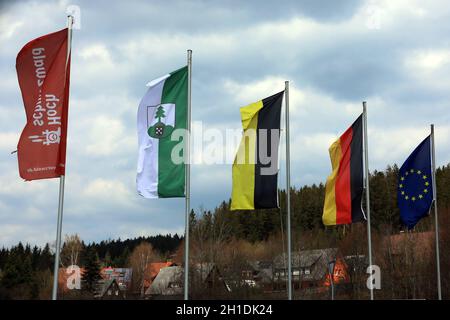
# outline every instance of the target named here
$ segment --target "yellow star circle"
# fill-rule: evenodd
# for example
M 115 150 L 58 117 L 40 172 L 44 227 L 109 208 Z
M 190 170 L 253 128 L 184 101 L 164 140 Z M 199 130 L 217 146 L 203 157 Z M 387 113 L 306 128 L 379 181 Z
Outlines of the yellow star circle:
M 404 184 L 402 183 L 399 184 L 399 189 L 401 189 L 401 195 L 405 198 L 403 199 L 407 200 L 411 199 L 413 202 L 419 199 L 420 200 L 424 198 L 424 195 L 421 193 L 427 194 L 428 192 L 428 188 L 430 184 L 428 180 L 428 179 L 427 175 L 422 175 L 422 171 L 418 170 L 410 169 L 411 170 L 405 172 L 405 175 L 400 177 L 400 181 L 405 181 L 406 177 L 411 173 L 412 174 L 416 174 L 420 176 L 421 176 L 422 180 L 424 180 L 424 187 L 425 187 L 422 192 L 417 195 L 413 195 L 413 196 L 407 194 L 404 190 Z

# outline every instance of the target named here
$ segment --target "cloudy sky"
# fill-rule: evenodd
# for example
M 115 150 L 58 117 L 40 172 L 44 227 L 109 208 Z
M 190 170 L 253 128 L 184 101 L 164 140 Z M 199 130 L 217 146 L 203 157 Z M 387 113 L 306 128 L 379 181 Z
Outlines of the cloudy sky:
M 136 111 L 147 82 L 186 64 L 186 49 L 193 49 L 193 121 L 207 129 L 240 129 L 239 107 L 268 96 L 283 89 L 285 80 L 291 80 L 291 179 L 295 186 L 324 182 L 330 170 L 328 151 L 329 144 L 352 123 L 362 110 L 361 101 L 368 101 L 370 160 L 370 170 L 383 169 L 389 164 L 400 163 L 428 133 L 430 123 L 436 124 L 437 164 L 444 165 L 450 161 L 450 15 L 450 7 L 446 0 L 314 1 L 167 1 L 40 1 L 0 1 L 0 246 L 8 246 L 21 241 L 39 245 L 54 241 L 57 215 L 58 179 L 24 182 L 19 177 L 16 156 L 10 154 L 16 147 L 20 133 L 25 123 L 25 116 L 15 70 L 16 55 L 24 44 L 37 37 L 66 27 L 66 9 L 71 5 L 78 6 L 80 28 L 73 31 L 73 41 L 65 207 L 63 233 L 79 233 L 85 241 L 163 233 L 182 233 L 184 228 L 184 199 L 146 200 L 135 192 L 135 177 L 137 154 Z M 192 168 L 192 207 L 210 209 L 231 196 L 231 164 L 195 164 Z M 284 166 L 281 162 L 280 186 L 284 187 Z M 199 144 L 206 148 L 210 141 Z

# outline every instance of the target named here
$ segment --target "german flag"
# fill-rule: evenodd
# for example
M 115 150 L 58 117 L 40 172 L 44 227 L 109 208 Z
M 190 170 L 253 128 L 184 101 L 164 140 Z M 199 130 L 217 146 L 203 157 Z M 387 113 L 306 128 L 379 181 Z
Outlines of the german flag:
M 324 224 L 328 226 L 333 225 L 348 224 L 365 220 L 365 216 L 362 207 L 363 181 L 363 136 L 362 123 L 363 115 L 361 115 L 343 135 L 330 146 L 329 151 L 332 167 L 332 173 L 328 178 L 326 183 L 325 200 L 322 219 Z
M 280 134 L 280 122 L 282 102 L 284 91 L 244 107 L 240 109 L 242 125 L 244 132 L 239 148 L 232 167 L 232 197 L 231 210 L 248 210 L 264 208 L 278 208 L 277 180 L 278 172 L 278 150 Z

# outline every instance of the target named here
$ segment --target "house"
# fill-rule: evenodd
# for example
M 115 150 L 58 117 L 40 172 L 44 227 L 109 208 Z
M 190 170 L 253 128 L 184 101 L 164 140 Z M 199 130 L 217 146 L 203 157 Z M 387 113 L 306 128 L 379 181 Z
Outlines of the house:
M 160 296 L 158 295 L 167 296 L 179 296 L 183 295 L 184 271 L 183 267 L 179 266 L 168 266 L 160 269 L 159 273 L 158 273 L 145 293 L 148 296 Z
M 158 296 L 172 297 L 173 298 L 178 296 L 181 298 L 184 287 L 184 267 L 180 266 L 171 266 L 162 268 L 152 282 L 148 289 L 146 290 L 145 295 L 153 297 Z M 197 263 L 192 266 L 192 273 L 191 275 L 192 287 L 200 286 L 207 290 L 214 289 L 224 290 L 222 292 L 228 292 L 231 290 L 224 280 L 216 264 L 212 263 Z
M 147 290 L 150 286 L 162 268 L 173 266 L 177 266 L 178 265 L 173 262 L 169 261 L 165 262 L 157 262 L 149 263 L 147 266 L 144 278 L 144 291 L 148 291 Z
M 247 261 L 242 271 L 241 272 L 241 276 L 243 284 L 249 287 L 257 287 L 262 288 L 266 291 L 271 291 L 273 284 L 273 263 L 270 261 Z
M 123 300 L 124 296 L 116 279 L 112 278 L 113 279 L 108 279 L 100 280 L 98 284 L 98 287 L 94 296 L 94 298 L 104 300 Z
M 110 280 L 115 279 L 117 283 L 122 291 L 126 291 L 130 288 L 131 284 L 132 276 L 132 268 L 120 268 L 106 267 L 108 268 L 103 268 L 101 271 L 101 275 L 102 279 L 106 280 Z
M 336 260 L 334 271 L 333 278 L 334 283 L 338 284 L 348 281 L 347 268 L 344 258 L 339 255 L 337 248 L 326 248 L 328 249 L 306 250 L 292 253 L 292 281 L 294 289 L 303 288 L 321 288 L 325 289 L 330 285 L 329 262 Z M 285 289 L 288 274 L 287 269 L 287 255 L 283 254 L 275 257 L 273 268 L 273 279 L 275 289 Z
M 132 268 L 115 268 L 109 267 L 100 269 L 100 275 L 103 280 L 115 280 L 121 291 L 124 292 L 131 286 Z M 75 289 L 70 287 L 75 285 L 76 281 L 74 280 L 77 275 L 75 270 L 70 270 L 66 268 L 60 268 L 58 275 L 58 291 L 62 294 L 68 293 Z M 82 276 L 85 270 L 84 268 L 79 269 L 80 282 L 81 284 Z
M 193 267 L 194 275 L 193 273 L 193 278 L 199 280 L 199 284 L 206 287 L 208 289 L 224 289 L 224 291 L 230 291 L 229 287 L 226 283 L 219 269 L 215 263 L 196 263 Z

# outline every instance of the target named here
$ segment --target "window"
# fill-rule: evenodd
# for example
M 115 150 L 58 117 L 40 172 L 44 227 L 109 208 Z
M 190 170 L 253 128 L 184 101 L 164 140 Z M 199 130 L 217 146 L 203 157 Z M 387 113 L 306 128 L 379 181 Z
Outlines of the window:
M 243 277 L 249 278 L 252 277 L 252 272 L 250 271 L 243 271 Z
M 308 268 L 306 268 L 304 272 L 307 276 L 308 275 L 310 274 L 310 269 Z

